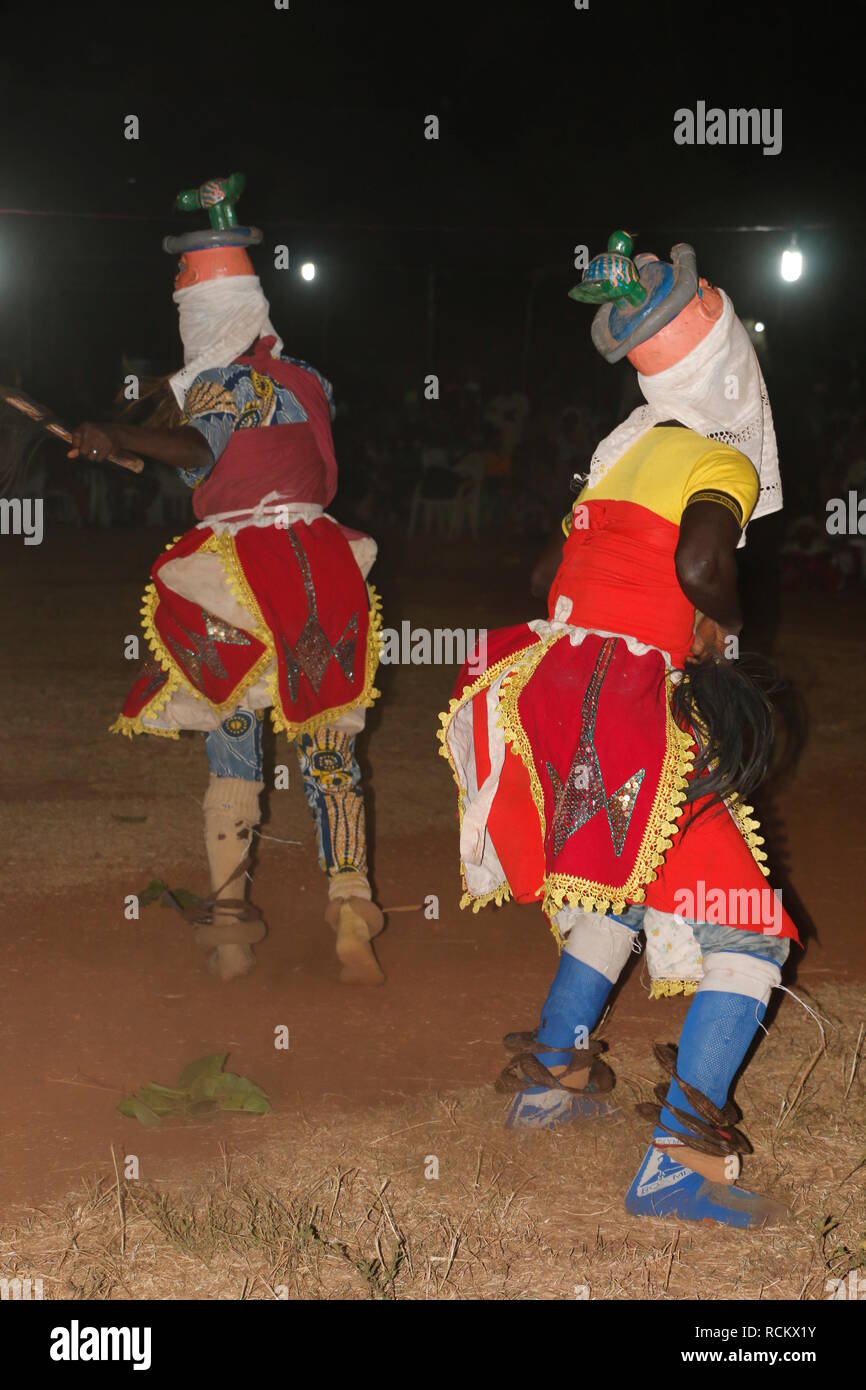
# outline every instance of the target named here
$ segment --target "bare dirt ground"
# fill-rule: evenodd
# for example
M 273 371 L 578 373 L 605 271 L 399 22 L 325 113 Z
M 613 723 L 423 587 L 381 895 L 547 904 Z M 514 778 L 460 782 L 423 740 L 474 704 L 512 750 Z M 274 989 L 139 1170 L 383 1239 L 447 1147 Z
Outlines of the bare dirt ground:
M 341 987 L 294 753 L 278 742 L 275 759 L 290 766 L 290 789 L 271 792 L 252 893 L 271 929 L 252 976 L 225 986 L 211 979 L 182 919 L 157 906 L 128 922 L 123 901 L 155 877 L 206 893 L 200 809 L 207 769 L 200 738 L 119 740 L 106 734 L 132 676 L 122 638 L 138 631 L 138 602 L 150 561 L 169 537 L 157 532 L 57 531 L 36 548 L 6 537 L 1 550 L 3 651 L 0 798 L 2 806 L 0 1168 L 0 1275 L 45 1274 L 52 1296 L 143 1297 L 573 1297 L 576 1284 L 598 1297 L 824 1297 L 825 1276 L 866 1264 L 866 1139 L 862 1037 L 866 960 L 861 907 L 866 679 L 862 604 L 856 595 L 786 595 L 773 656 L 798 679 L 811 715 L 807 746 L 765 817 L 777 880 L 810 941 L 786 982 L 824 1018 L 825 1048 L 816 1023 L 788 996 L 735 1093 L 756 1149 L 749 1178 L 792 1202 L 796 1220 L 786 1233 L 756 1238 L 627 1220 L 620 1203 L 647 1136 L 631 1107 L 657 1080 L 649 1040 L 676 1039 L 686 1007 L 682 1000 L 649 1002 L 637 963 L 617 992 L 605 1028 L 619 1082 L 620 1115 L 577 1133 L 515 1137 L 502 1130 L 502 1101 L 489 1086 L 502 1064 L 501 1034 L 534 1025 L 556 958 L 541 914 L 515 905 L 475 915 L 459 912 L 455 805 L 448 767 L 436 754 L 435 729 L 454 677 L 453 667 L 387 667 L 364 747 L 378 900 L 393 911 L 378 948 L 388 984 L 366 993 Z M 385 600 L 385 624 L 451 627 L 513 622 L 538 612 L 525 591 L 531 553 L 486 541 L 446 560 L 440 543 L 390 537 L 373 577 Z M 216 1051 L 267 1090 L 274 1108 L 267 1118 L 223 1117 L 147 1130 L 117 1113 L 117 1101 L 150 1079 L 171 1085 L 189 1060 Z M 436 894 L 440 919 L 428 921 L 417 905 Z M 140 1180 L 122 1179 L 127 1156 L 138 1156 Z M 289 1028 L 289 1051 L 274 1048 L 278 1026 Z M 439 1178 L 424 1177 L 429 1155 L 438 1158 Z

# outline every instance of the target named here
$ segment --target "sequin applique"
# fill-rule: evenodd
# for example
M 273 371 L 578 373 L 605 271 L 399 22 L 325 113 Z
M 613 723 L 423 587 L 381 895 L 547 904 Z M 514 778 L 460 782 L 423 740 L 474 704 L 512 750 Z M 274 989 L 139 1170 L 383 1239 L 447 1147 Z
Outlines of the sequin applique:
M 594 741 L 595 726 L 601 689 L 615 649 L 617 639 L 609 638 L 603 644 L 583 700 L 580 737 L 576 751 L 564 783 L 551 763 L 547 762 L 546 767 L 553 792 L 554 810 L 550 831 L 553 836 L 554 857 L 558 857 L 570 837 L 602 809 L 606 811 L 613 847 L 617 857 L 621 856 L 639 790 L 645 775 L 645 769 L 636 770 L 615 792 L 607 794 Z
M 170 636 L 167 639 L 181 665 L 191 674 L 193 684 L 202 689 L 202 666 L 216 678 L 224 681 L 228 675 L 215 644 L 219 642 L 225 645 L 250 645 L 250 637 L 241 630 L 200 608 L 201 619 L 206 630 L 204 636 L 186 627 L 180 628 L 189 640 L 189 646 Z
M 148 677 L 148 682 L 141 694 L 141 698 L 145 701 L 149 701 L 152 697 L 164 684 L 168 676 L 168 672 L 161 667 L 153 658 L 149 657 L 143 664 L 138 678 Z
M 358 629 L 358 612 L 351 618 L 336 644 L 332 646 L 318 619 L 315 590 L 308 560 L 294 529 L 289 529 L 288 536 L 301 571 L 308 612 L 307 620 L 294 647 L 283 636 L 282 641 L 291 700 L 297 701 L 300 674 L 306 675 L 317 695 L 332 657 L 336 659 L 347 680 L 351 680 L 354 668 Z

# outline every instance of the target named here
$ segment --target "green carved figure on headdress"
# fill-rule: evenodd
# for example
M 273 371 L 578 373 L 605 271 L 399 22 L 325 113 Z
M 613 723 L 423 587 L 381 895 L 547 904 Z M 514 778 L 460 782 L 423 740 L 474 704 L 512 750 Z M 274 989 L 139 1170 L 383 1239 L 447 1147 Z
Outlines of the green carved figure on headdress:
M 581 284 L 570 291 L 570 297 L 584 302 L 595 303 L 624 300 L 629 304 L 636 306 L 642 304 L 647 297 L 647 292 L 641 284 L 638 271 L 632 258 L 633 238 L 629 233 L 618 229 L 609 238 L 606 252 L 593 258 L 585 272 Z
M 207 208 L 212 229 L 218 231 L 229 230 L 237 225 L 234 205 L 245 188 L 245 176 L 241 173 L 234 173 L 227 177 L 210 179 L 197 188 L 182 190 L 177 196 L 175 207 L 182 211 L 192 211 Z

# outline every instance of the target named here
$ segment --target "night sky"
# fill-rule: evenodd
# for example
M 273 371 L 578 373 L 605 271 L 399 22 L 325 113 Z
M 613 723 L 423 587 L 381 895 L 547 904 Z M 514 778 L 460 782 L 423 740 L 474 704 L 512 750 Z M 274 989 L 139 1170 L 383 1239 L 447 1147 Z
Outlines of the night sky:
M 75 413 L 94 408 L 117 388 L 123 353 L 166 370 L 180 360 L 171 290 L 174 262 L 160 250 L 162 235 L 194 224 L 171 210 L 176 190 L 240 168 L 248 177 L 240 213 L 266 233 L 255 260 L 288 350 L 310 358 L 354 398 L 399 399 L 428 370 L 513 386 L 526 368 L 529 388 L 602 370 L 589 345 L 589 311 L 567 299 L 575 244 L 598 251 L 617 225 L 640 232 L 637 248 L 665 254 L 676 239 L 694 241 L 700 270 L 730 292 L 741 316 L 766 320 L 770 375 L 819 374 L 862 350 L 862 126 L 859 65 L 847 59 L 849 8 L 829 5 L 800 14 L 778 4 L 637 5 L 598 0 L 577 12 L 571 0 L 421 5 L 295 0 L 282 12 L 269 0 L 241 4 L 18 7 L 2 20 L 0 206 L 54 216 L 0 215 L 0 377 L 18 368 L 26 388 Z M 683 148 L 673 141 L 674 110 L 702 100 L 709 106 L 783 108 L 783 151 L 773 158 L 752 147 Z M 807 270 L 796 287 L 782 284 L 777 263 L 792 231 L 797 231 Z M 293 271 L 275 272 L 269 247 L 289 245 Z M 301 283 L 294 268 L 309 257 L 321 271 L 312 286 Z M 424 117 L 440 116 L 440 140 L 424 140 Z M 140 140 L 123 139 L 127 114 L 140 117 Z M 429 352 L 431 283 L 436 297 L 432 361 Z M 780 228 L 765 233 L 724 230 L 746 226 Z M 534 289 L 527 353 L 527 296 Z

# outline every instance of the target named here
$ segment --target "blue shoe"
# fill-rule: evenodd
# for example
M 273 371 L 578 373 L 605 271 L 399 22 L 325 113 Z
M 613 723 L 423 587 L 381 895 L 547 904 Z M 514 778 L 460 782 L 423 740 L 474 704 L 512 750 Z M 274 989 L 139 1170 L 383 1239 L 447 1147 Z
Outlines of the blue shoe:
M 789 1218 L 789 1212 L 783 1204 L 725 1182 L 715 1182 L 686 1167 L 658 1148 L 651 1145 L 625 1198 L 626 1211 L 631 1215 L 710 1223 L 739 1228 L 755 1228 L 779 1224 Z
M 507 1049 L 515 1052 L 496 1083 L 497 1091 L 517 1092 L 506 1119 L 506 1128 L 529 1128 L 554 1129 L 578 1119 L 599 1118 L 616 1112 L 620 1108 L 602 1098 L 613 1089 L 614 1075 L 600 1057 L 607 1044 L 591 1039 L 584 1048 L 561 1048 L 538 1043 L 534 1033 L 510 1033 L 503 1039 Z M 568 1073 L 577 1074 L 584 1083 L 571 1089 L 558 1084 L 558 1075 L 563 1080 Z M 555 1074 L 539 1060 L 538 1053 L 555 1058 L 553 1065 L 565 1071 Z M 517 1050 L 528 1045 L 534 1052 Z
M 508 1113 L 505 1124 L 506 1128 L 556 1129 L 578 1120 L 600 1118 L 617 1112 L 619 1107 L 587 1091 L 572 1093 L 562 1089 L 548 1089 L 532 1087 L 522 1091 L 516 1095 Z

